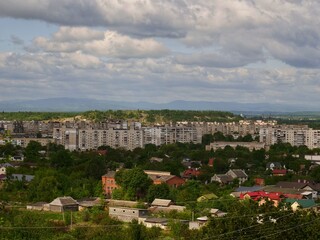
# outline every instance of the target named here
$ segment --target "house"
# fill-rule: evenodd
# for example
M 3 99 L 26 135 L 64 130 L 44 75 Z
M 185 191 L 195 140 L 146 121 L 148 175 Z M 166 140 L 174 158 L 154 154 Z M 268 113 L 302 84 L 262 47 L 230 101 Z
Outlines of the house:
M 3 163 L 1 164 L 0 165 L 0 174 L 2 174 L 6 175 L 6 172 L 7 168 L 11 167 L 15 167 L 11 164 L 9 163 Z
M 320 184 L 315 184 L 307 182 L 309 181 L 304 180 L 300 180 L 297 182 L 289 182 L 281 181 L 276 184 L 276 187 L 281 188 L 288 188 L 296 190 L 298 190 L 298 193 L 306 197 L 307 198 L 317 199 L 319 195 L 320 191 Z
M 216 174 L 211 178 L 211 182 L 218 182 L 222 185 L 226 185 L 232 183 L 233 179 L 232 177 L 225 174 Z
M 186 179 L 197 178 L 201 173 L 201 171 L 197 168 L 189 168 L 183 172 L 182 177 L 182 178 Z
M 106 156 L 107 154 L 107 150 L 97 150 L 95 151 L 99 154 L 98 155 L 102 156 Z
M 203 217 L 199 217 L 195 220 L 197 221 L 190 221 L 189 224 L 189 230 L 196 230 L 194 229 L 198 230 L 205 225 L 206 225 L 207 221 L 208 223 L 209 218 L 206 216 L 201 216 Z
M 265 179 L 261 178 L 256 178 L 254 179 L 255 185 L 261 186 L 264 186 L 265 184 Z
M 39 211 L 48 210 L 47 208 L 46 210 L 46 206 L 49 204 L 45 202 L 37 202 L 35 203 L 29 204 L 26 206 L 27 210 L 35 210 Z
M 249 179 L 248 178 L 247 174 L 242 170 L 238 169 L 231 169 L 225 174 L 215 174 L 211 179 L 211 181 L 215 181 L 220 183 L 224 185 L 233 182 L 234 179 L 238 179 L 239 180 L 239 184 L 241 184 Z
M 83 211 L 83 210 L 91 208 L 95 206 L 99 206 L 102 205 L 101 202 L 101 198 L 95 197 L 91 198 L 86 198 L 77 200 L 77 201 L 79 204 L 79 211 Z
M 7 179 L 5 174 L 0 174 L 0 182 L 5 181 Z
M 49 204 L 49 210 L 52 211 L 57 212 L 74 211 L 78 211 L 79 205 L 79 203 L 71 197 L 67 196 L 68 197 L 59 197 L 55 199 L 50 203 Z
M 273 169 L 272 171 L 272 175 L 275 176 L 285 176 L 287 174 L 287 170 L 285 169 Z
M 213 193 L 210 193 L 208 194 L 203 195 L 198 198 L 197 197 L 197 202 L 202 202 L 211 200 L 219 198 Z
M 232 177 L 232 179 L 237 179 L 239 180 L 239 184 L 241 184 L 248 180 L 248 175 L 243 171 L 245 170 L 237 169 L 231 169 L 225 174 Z
M 320 163 L 320 155 L 306 155 L 304 156 L 305 160 L 311 161 L 311 162 L 316 164 L 319 165 Z
M 318 208 L 317 209 L 318 203 L 317 205 L 313 199 L 285 199 L 286 203 L 289 203 L 293 211 L 296 211 L 300 209 L 312 209 L 317 210 Z
M 110 199 L 106 199 L 106 201 L 107 205 L 111 207 L 111 206 L 114 207 L 123 207 L 132 208 L 138 205 L 139 204 L 141 204 L 141 202 L 133 201 L 120 200 Z M 148 205 L 147 203 L 143 203 L 146 208 Z
M 247 192 L 253 192 L 260 191 L 264 188 L 261 186 L 253 186 L 251 187 L 241 186 L 235 189 L 236 192 L 246 193 Z
M 172 187 L 176 188 L 184 184 L 185 184 L 185 180 L 181 178 L 174 175 L 171 175 L 170 172 L 157 171 L 149 170 L 144 170 L 144 171 L 153 182 L 153 184 L 160 184 L 165 183 Z
M 144 225 L 149 228 L 156 227 L 160 228 L 164 230 L 166 230 L 168 227 L 168 219 L 166 218 L 147 218 L 139 221 Z
M 154 213 L 159 212 L 169 212 L 173 211 L 182 212 L 187 208 L 184 206 L 174 205 L 172 201 L 168 199 L 157 199 L 157 198 L 151 203 L 151 207 L 149 208 L 150 212 Z
M 183 166 L 188 168 L 193 167 L 201 167 L 202 165 L 201 161 L 197 161 L 189 159 L 190 158 L 187 158 L 183 159 L 181 163 Z
M 210 158 L 208 162 L 208 166 L 211 167 L 215 166 L 214 165 L 214 158 Z
M 30 182 L 34 179 L 34 175 L 18 174 L 12 174 L 12 175 L 8 177 L 10 179 L 16 181 L 21 181 Z
M 266 165 L 266 170 L 268 170 L 281 169 L 282 167 L 281 163 L 277 162 L 268 162 Z
M 126 222 L 130 222 L 133 220 L 139 220 L 139 218 L 146 218 L 148 215 L 149 211 L 146 209 L 131 208 L 121 207 L 109 207 L 109 216 L 112 218 L 118 219 L 118 220 Z
M 275 206 L 277 207 L 284 197 L 282 193 L 280 192 L 272 192 L 259 191 L 255 192 L 249 192 L 242 194 L 241 192 L 240 197 L 241 200 L 247 199 L 251 199 L 259 202 L 259 206 L 265 204 L 267 200 L 270 201 L 272 201 L 274 205 Z
M 221 211 L 222 210 L 212 208 L 211 210 L 210 208 L 210 213 L 212 217 L 222 217 L 226 215 L 228 213 Z
M 167 207 L 171 205 L 173 203 L 172 200 L 166 199 L 162 199 L 156 198 L 151 204 L 151 206 L 156 206 Z
M 11 157 L 11 161 L 15 161 L 20 162 L 24 161 L 24 156 L 22 155 L 16 155 Z
M 153 184 L 160 184 L 165 183 L 172 187 L 176 188 L 184 184 L 185 184 L 185 180 L 177 176 L 169 174 L 171 173 L 169 172 L 158 171 L 148 170 L 144 170 L 144 171 L 153 182 Z M 102 176 L 103 193 L 108 197 L 111 197 L 113 190 L 118 188 L 119 187 L 116 183 L 115 178 L 116 171 L 108 171 L 108 173 Z
M 160 163 L 163 162 L 163 158 L 153 157 L 151 157 L 150 160 L 151 163 L 156 163 L 156 162 Z
M 103 192 L 107 197 L 111 197 L 112 195 L 113 190 L 118 188 L 118 185 L 116 184 L 115 177 L 116 172 L 114 171 L 108 171 L 108 173 L 102 176 L 102 180 Z

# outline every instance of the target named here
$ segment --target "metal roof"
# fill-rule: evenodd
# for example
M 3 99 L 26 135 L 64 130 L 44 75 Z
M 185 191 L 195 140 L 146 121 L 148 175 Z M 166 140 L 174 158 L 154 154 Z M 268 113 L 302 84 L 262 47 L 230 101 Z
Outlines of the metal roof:
M 156 198 L 151 204 L 153 206 L 159 206 L 168 207 L 172 202 L 171 200 L 167 199 L 160 199 Z

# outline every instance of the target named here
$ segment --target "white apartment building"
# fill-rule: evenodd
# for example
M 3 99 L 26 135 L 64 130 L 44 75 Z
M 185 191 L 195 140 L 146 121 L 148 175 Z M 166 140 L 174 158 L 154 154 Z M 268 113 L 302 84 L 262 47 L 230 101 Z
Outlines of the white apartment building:
M 282 142 L 283 143 L 289 143 L 293 146 L 300 146 L 304 145 L 311 149 L 320 147 L 320 130 L 314 130 L 305 125 L 299 126 L 301 125 L 283 125 L 279 126 L 261 128 L 259 133 L 260 141 L 265 143 L 269 146 L 273 144 Z
M 143 147 L 143 134 L 142 129 L 94 129 L 62 128 L 53 129 L 55 130 L 53 136 L 57 144 L 64 145 L 66 149 L 69 149 L 70 151 L 77 150 L 85 150 L 96 149 L 100 146 L 106 145 L 114 148 L 123 147 L 130 150 L 134 149 L 138 147 Z
M 122 147 L 129 150 L 132 150 L 139 147 L 142 148 L 147 144 L 154 144 L 158 146 L 164 144 L 168 144 L 177 142 L 188 143 L 201 143 L 201 136 L 198 135 L 196 128 L 192 127 L 177 126 L 177 127 L 172 126 L 150 127 L 141 127 L 141 124 L 137 123 L 132 123 L 129 128 L 122 128 L 124 125 L 118 127 L 106 129 L 94 129 L 90 127 L 82 129 L 80 128 L 69 128 L 64 126 L 60 128 L 54 128 L 53 133 L 53 137 L 56 143 L 59 144 L 64 145 L 66 149 L 73 150 L 82 150 L 96 149 L 100 146 L 106 145 L 115 148 Z

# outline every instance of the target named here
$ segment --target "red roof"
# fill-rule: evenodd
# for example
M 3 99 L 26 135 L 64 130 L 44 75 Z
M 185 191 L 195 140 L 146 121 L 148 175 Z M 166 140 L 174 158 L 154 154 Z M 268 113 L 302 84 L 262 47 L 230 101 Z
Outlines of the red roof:
M 271 172 L 274 174 L 281 174 L 285 175 L 287 172 L 287 170 L 285 169 L 275 169 Z
M 188 177 L 193 176 L 197 177 L 201 174 L 200 170 L 192 168 L 190 168 L 186 170 L 183 172 L 183 177 Z
M 97 153 L 100 155 L 106 155 L 107 154 L 107 150 L 97 150 Z
M 300 194 L 283 194 L 286 198 L 297 199 L 301 199 L 304 197 Z
M 280 200 L 283 196 L 284 195 L 280 192 L 272 192 L 270 193 L 262 191 L 259 191 L 255 192 L 249 192 L 242 194 L 241 192 L 240 197 L 240 199 L 244 199 L 247 195 L 248 196 L 253 200 L 257 201 L 261 199 L 262 198 L 267 198 L 271 200 Z
M 214 162 L 214 158 L 210 158 L 208 164 L 208 166 L 213 167 Z

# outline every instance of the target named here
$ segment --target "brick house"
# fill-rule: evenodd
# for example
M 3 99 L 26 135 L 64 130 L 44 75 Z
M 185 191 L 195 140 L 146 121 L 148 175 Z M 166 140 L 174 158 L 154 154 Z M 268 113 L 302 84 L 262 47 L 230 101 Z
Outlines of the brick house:
M 115 177 L 116 172 L 114 171 L 108 171 L 108 173 L 102 176 L 102 180 L 103 192 L 106 196 L 111 197 L 113 190 L 118 188 L 118 185 L 116 184 Z
M 177 176 L 173 175 L 170 174 L 170 172 L 166 172 L 149 170 L 144 171 L 153 182 L 153 184 L 160 184 L 165 183 L 172 187 L 176 188 L 184 184 L 185 184 L 185 180 Z M 118 188 L 119 187 L 116 183 L 115 178 L 116 171 L 108 171 L 108 173 L 102 176 L 103 193 L 108 197 L 111 197 L 113 190 Z
M 165 183 L 172 187 L 176 188 L 184 184 L 185 184 L 185 180 L 177 176 L 173 175 L 170 174 L 170 172 L 156 171 L 148 170 L 146 170 L 144 171 L 153 182 L 153 184 L 158 184 Z

